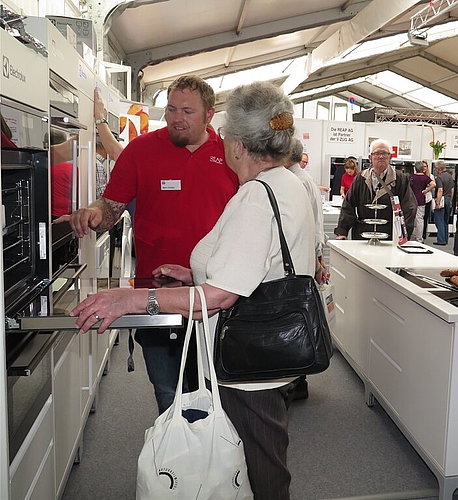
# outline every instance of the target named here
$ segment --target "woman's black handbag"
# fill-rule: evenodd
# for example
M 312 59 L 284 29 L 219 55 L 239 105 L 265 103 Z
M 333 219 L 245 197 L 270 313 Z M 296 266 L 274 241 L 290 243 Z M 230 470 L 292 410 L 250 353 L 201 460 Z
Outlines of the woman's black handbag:
M 257 180 L 265 186 L 278 224 L 285 277 L 260 284 L 250 297 L 240 297 L 231 308 L 220 311 L 215 336 L 214 358 L 216 373 L 219 380 L 226 382 L 242 382 L 268 380 L 320 373 L 328 368 L 333 351 L 331 337 L 320 295 L 312 276 L 296 275 L 281 224 L 279 209 L 273 192 L 267 183 Z

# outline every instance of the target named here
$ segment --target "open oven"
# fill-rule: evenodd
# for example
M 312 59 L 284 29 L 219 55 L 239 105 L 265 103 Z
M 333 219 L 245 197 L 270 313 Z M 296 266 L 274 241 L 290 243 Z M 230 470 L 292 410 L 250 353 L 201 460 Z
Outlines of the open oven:
M 2 141 L 1 160 L 3 259 L 4 287 L 4 308 L 6 317 L 45 315 L 51 312 L 49 290 L 51 280 L 49 250 L 50 246 L 49 230 L 48 133 L 48 113 L 1 96 L 0 107 L 2 122 L 2 131 L 9 140 Z M 10 462 L 13 460 L 20 446 L 51 393 L 51 348 L 54 336 L 53 332 L 24 331 L 6 332 L 6 351 L 9 447 Z
M 81 129 L 86 131 L 87 127 L 78 121 L 78 107 L 79 101 L 78 90 L 50 70 L 50 166 L 51 188 L 51 219 L 54 220 L 63 215 L 70 214 L 80 207 L 79 178 L 79 136 Z M 78 241 L 75 237 L 68 222 L 51 225 L 52 252 L 52 275 L 58 274 L 67 265 L 76 263 L 78 259 Z
M 119 280 L 99 280 L 95 277 L 82 277 L 86 265 L 78 263 L 78 247 L 69 227 L 52 223 L 52 157 L 56 158 L 56 144 L 50 144 L 51 129 L 67 132 L 66 144 L 73 154 L 68 161 L 71 165 L 72 179 L 69 197 L 72 201 L 72 209 L 78 208 L 78 172 L 78 122 L 64 111 L 72 111 L 74 103 L 69 107 L 54 100 L 51 109 L 51 123 L 48 122 L 48 113 L 12 100 L 0 97 L 0 112 L 3 118 L 6 139 L 1 144 L 2 209 L 0 215 L 2 220 L 5 330 L 7 381 L 9 463 L 13 466 L 21 455 L 20 451 L 46 403 L 52 400 L 53 350 L 66 330 L 75 330 L 76 318 L 68 316 L 68 312 L 89 293 L 108 287 L 120 285 Z M 182 325 L 182 316 L 177 314 L 152 316 L 146 315 L 125 316 L 113 324 L 112 328 L 175 327 Z M 56 252 L 65 251 L 57 266 L 53 265 Z M 69 103 L 77 96 L 61 93 Z M 148 286 L 148 283 L 135 283 L 140 286 Z M 128 279 L 123 285 L 129 285 Z

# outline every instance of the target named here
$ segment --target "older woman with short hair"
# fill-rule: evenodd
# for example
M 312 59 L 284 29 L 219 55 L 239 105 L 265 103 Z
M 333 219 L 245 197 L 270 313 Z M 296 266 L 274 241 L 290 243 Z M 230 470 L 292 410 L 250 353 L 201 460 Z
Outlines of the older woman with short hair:
M 239 178 L 240 188 L 227 205 L 216 225 L 195 247 L 191 256 L 191 269 L 169 264 L 162 265 L 152 273 L 157 277 L 165 274 L 182 282 L 184 286 L 177 288 L 162 288 L 154 290 L 161 312 L 188 314 L 189 286 L 202 283 L 207 300 L 213 337 L 218 311 L 233 305 L 239 296 L 249 297 L 260 283 L 282 278 L 284 274 L 277 224 L 264 186 L 252 180 L 259 179 L 269 184 L 275 195 L 280 211 L 284 233 L 298 274 L 314 275 L 316 269 L 314 223 L 312 208 L 301 182 L 295 175 L 283 167 L 283 159 L 289 154 L 295 129 L 293 123 L 293 105 L 280 89 L 265 81 L 237 87 L 227 98 L 226 122 L 219 132 L 224 139 L 226 162 Z M 290 475 L 287 466 L 288 426 L 288 407 L 296 380 L 289 378 L 262 382 L 220 384 L 220 393 L 224 408 L 244 443 L 249 476 L 255 499 L 262 500 L 289 500 Z M 144 312 L 148 302 L 148 290 L 107 290 L 88 298 L 71 312 L 79 316 L 77 324 L 84 332 L 96 322 L 95 315 L 103 319 L 99 332 L 103 331 L 115 318 L 123 314 Z M 197 297 L 194 309 L 199 315 L 202 308 Z

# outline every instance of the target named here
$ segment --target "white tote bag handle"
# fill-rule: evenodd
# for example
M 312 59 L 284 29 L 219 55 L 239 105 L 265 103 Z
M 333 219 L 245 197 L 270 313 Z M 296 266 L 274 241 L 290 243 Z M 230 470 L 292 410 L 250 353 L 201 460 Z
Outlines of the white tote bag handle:
M 179 376 L 175 395 L 173 408 L 174 408 L 173 418 L 181 418 L 182 405 L 183 383 L 185 367 L 189 348 L 189 345 L 195 321 L 193 319 L 194 299 L 195 295 L 194 288 L 190 287 L 190 302 L 188 322 L 183 348 L 180 366 Z M 198 377 L 198 390 L 205 390 L 205 384 L 202 357 L 202 351 L 199 336 L 196 330 L 197 367 Z
M 188 324 L 184 342 L 179 375 L 174 402 L 173 418 L 181 418 L 184 371 L 193 327 L 196 322 L 193 318 L 195 291 L 196 288 L 200 297 L 202 313 L 202 321 L 205 344 L 205 351 L 208 361 L 211 388 L 213 407 L 215 412 L 220 413 L 222 409 L 217 380 L 216 373 L 214 368 L 210 345 L 210 336 L 207 305 L 204 291 L 201 286 L 190 287 L 190 303 Z M 196 327 L 197 372 L 198 370 L 198 376 L 199 390 L 205 390 L 205 384 L 203 364 L 203 352 L 200 335 Z
M 212 349 L 210 345 L 210 331 L 207 306 L 205 294 L 203 288 L 200 286 L 195 286 L 200 296 L 202 313 L 202 322 L 205 342 L 206 352 L 208 363 L 211 386 L 211 390 L 213 397 L 213 404 L 215 411 L 222 412 L 222 408 L 217 379 L 212 356 Z

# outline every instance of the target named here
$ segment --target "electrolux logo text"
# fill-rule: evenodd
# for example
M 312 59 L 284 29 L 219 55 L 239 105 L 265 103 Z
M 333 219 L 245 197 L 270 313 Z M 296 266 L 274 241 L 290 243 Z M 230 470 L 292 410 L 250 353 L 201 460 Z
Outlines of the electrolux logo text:
M 26 75 L 25 75 L 19 70 L 14 67 L 10 62 L 8 57 L 7 56 L 3 56 L 3 75 L 4 77 L 9 79 L 10 77 L 13 78 L 20 80 L 22 82 L 26 83 Z

